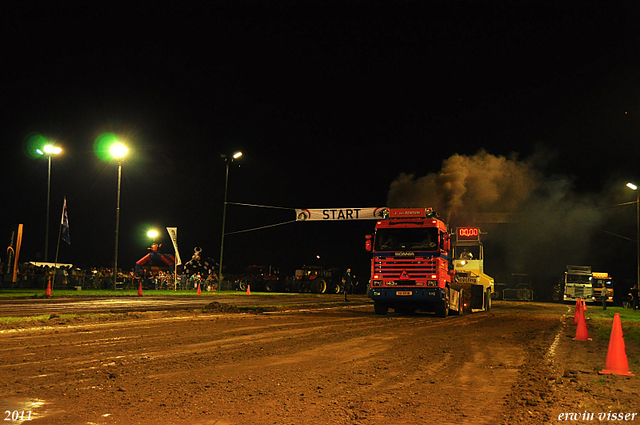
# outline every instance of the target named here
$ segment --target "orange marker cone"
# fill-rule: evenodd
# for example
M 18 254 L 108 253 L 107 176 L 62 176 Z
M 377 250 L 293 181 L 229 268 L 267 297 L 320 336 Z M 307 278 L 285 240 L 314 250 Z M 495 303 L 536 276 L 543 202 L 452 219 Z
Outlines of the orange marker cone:
M 138 294 L 139 296 L 143 296 L 142 289 L 142 287 L 141 282 L 139 283 Z
M 576 326 L 579 322 L 579 319 L 582 306 L 579 297 L 576 301 L 574 317 L 574 323 Z
M 619 313 L 615 313 L 609 344 L 605 367 L 599 374 L 610 374 L 626 376 L 635 376 L 633 373 L 629 372 L 628 363 Z
M 247 285 L 247 290 L 246 294 L 249 295 L 251 295 L 250 289 L 250 285 Z
M 45 294 L 47 296 L 52 296 L 51 281 L 50 279 L 48 282 L 47 288 Z
M 583 299 L 582 302 L 582 306 L 584 311 L 587 311 L 587 307 L 585 299 Z
M 200 282 L 198 282 L 197 290 L 197 294 L 200 295 L 201 293 L 201 289 Z
M 573 338 L 573 340 L 580 341 L 589 341 L 590 339 L 588 336 L 588 332 L 585 319 L 584 312 L 581 310 L 575 338 Z

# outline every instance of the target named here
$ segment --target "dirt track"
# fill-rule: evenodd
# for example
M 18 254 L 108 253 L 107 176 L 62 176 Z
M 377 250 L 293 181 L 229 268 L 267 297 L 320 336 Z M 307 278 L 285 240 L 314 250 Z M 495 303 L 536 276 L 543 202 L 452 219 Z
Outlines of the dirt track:
M 352 306 L 246 314 L 194 311 L 138 313 L 118 316 L 119 321 L 70 323 L 61 319 L 51 319 L 46 327 L 2 331 L 0 355 L 0 400 L 2 411 L 31 410 L 31 424 L 303 424 L 517 424 L 558 423 L 558 414 L 565 412 L 595 413 L 610 412 L 638 413 L 638 379 L 596 375 L 604 365 L 608 341 L 576 342 L 571 308 L 557 304 L 495 303 L 492 312 L 440 319 L 428 314 L 375 316 L 370 305 L 362 305 L 362 301 Z M 628 347 L 628 351 L 638 353 L 638 347 Z

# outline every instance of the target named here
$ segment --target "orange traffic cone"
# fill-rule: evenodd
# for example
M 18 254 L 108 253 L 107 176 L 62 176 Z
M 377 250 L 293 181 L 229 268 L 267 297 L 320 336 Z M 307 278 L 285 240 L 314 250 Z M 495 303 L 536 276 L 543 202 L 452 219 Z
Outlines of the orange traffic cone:
M 585 299 L 583 299 L 582 302 L 583 311 L 587 311 L 587 307 Z
M 139 284 L 138 292 L 138 296 L 143 296 L 141 281 Z
M 250 289 L 250 285 L 247 285 L 247 290 L 246 294 L 249 295 L 251 295 Z
M 47 296 L 52 296 L 51 280 L 48 280 L 48 283 L 47 288 L 45 294 Z
M 584 312 L 581 308 L 579 316 L 579 320 L 576 333 L 576 337 L 572 339 L 574 340 L 579 341 L 588 341 L 591 339 L 588 337 L 588 333 Z
M 574 317 L 574 323 L 576 326 L 579 322 L 579 319 L 582 306 L 582 305 L 579 298 L 577 298 L 576 301 Z
M 201 293 L 201 289 L 200 282 L 198 282 L 197 290 L 197 294 L 200 295 Z
M 628 363 L 619 313 L 615 313 L 608 349 L 605 367 L 599 374 L 610 374 L 628 376 L 635 376 L 633 373 L 629 372 Z

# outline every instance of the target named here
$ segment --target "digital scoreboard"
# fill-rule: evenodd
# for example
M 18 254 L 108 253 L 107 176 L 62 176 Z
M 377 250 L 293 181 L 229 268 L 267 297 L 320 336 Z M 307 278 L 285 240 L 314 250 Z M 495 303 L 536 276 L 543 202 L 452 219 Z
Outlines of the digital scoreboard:
M 480 237 L 480 229 L 475 227 L 460 227 L 456 229 L 456 239 L 458 242 L 463 241 L 479 241 Z

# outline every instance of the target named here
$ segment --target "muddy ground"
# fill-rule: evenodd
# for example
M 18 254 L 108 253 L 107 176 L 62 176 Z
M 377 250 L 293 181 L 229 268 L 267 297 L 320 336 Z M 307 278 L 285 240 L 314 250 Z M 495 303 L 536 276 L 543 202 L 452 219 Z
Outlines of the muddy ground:
M 311 304 L 292 306 L 237 306 L 224 302 L 193 310 L 125 313 L 89 318 L 63 318 L 55 315 L 50 319 L 6 326 L 0 333 L 0 405 L 6 424 L 174 424 L 178 425 L 233 424 L 557 424 L 560 413 L 579 413 L 584 420 L 571 423 L 615 422 L 608 413 L 636 414 L 631 422 L 640 424 L 639 379 L 596 373 L 604 367 L 609 339 L 597 338 L 589 342 L 572 341 L 576 333 L 571 306 L 554 304 L 495 302 L 493 311 L 443 319 L 428 314 L 376 316 L 365 297 L 351 303 Z M 626 344 L 631 370 L 637 372 L 640 347 Z M 32 421 L 12 420 L 12 413 L 25 411 Z

